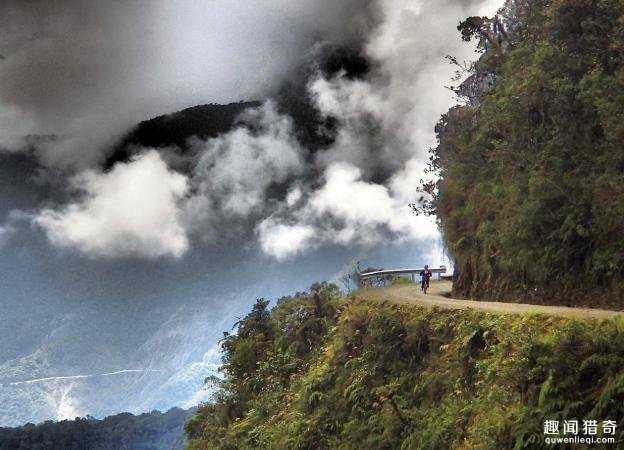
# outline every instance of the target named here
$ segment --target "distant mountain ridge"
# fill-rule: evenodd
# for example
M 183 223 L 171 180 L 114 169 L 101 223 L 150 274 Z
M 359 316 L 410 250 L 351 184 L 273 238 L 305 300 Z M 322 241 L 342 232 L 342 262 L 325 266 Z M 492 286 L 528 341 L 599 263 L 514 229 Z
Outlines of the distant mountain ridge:
M 267 97 L 274 101 L 278 113 L 289 116 L 293 122 L 293 132 L 298 140 L 311 154 L 328 147 L 334 143 L 337 131 L 337 118 L 323 114 L 319 111 L 315 100 L 309 91 L 308 82 L 318 74 L 328 79 L 338 76 L 354 79 L 365 77 L 371 68 L 371 62 L 364 56 L 359 48 L 339 47 L 328 45 L 319 49 L 315 61 L 303 60 L 298 70 L 283 81 L 275 91 Z M 138 147 L 147 147 L 156 148 L 175 147 L 186 153 L 189 149 L 189 139 L 195 137 L 203 140 L 216 137 L 230 131 L 236 126 L 238 117 L 246 110 L 261 107 L 265 99 L 221 104 L 214 103 L 194 106 L 175 112 L 161 115 L 141 122 L 128 133 L 114 148 L 104 164 L 104 168 L 111 168 L 116 162 L 127 161 Z
M 133 147 L 148 147 L 159 148 L 171 146 L 186 150 L 188 139 L 195 136 L 201 139 L 213 138 L 232 129 L 239 115 L 245 110 L 260 107 L 261 103 L 257 101 L 240 102 L 223 105 L 217 104 L 209 104 L 194 106 L 174 113 L 161 115 L 151 119 L 140 122 L 117 146 L 105 162 L 105 167 L 110 167 L 117 162 L 126 160 L 131 156 Z
M 173 408 L 164 413 L 154 411 L 138 415 L 123 413 L 109 416 L 102 420 L 98 420 L 91 417 L 60 421 L 60 422 L 47 421 L 38 425 L 30 424 L 15 428 L 0 428 L 0 450 L 30 449 L 61 450 L 83 449 L 98 450 L 137 450 L 141 449 L 160 450 L 183 449 L 186 443 L 183 428 L 188 418 L 195 412 L 195 408 L 186 410 L 178 408 Z

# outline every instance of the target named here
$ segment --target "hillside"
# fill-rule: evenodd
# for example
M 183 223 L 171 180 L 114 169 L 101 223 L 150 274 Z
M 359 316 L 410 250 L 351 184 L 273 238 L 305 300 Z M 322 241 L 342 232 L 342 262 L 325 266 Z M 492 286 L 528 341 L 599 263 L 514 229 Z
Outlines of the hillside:
M 134 146 L 158 148 L 172 146 L 182 149 L 187 148 L 187 142 L 189 138 L 194 137 L 201 139 L 213 138 L 232 129 L 239 115 L 247 109 L 260 107 L 260 102 L 241 102 L 224 105 L 214 104 L 196 106 L 172 113 L 159 116 L 139 123 L 116 147 L 106 161 L 105 166 L 110 168 L 115 162 L 127 160 L 131 156 Z
M 552 302 L 569 305 L 624 307 L 624 182 L 624 96 L 624 4 L 618 0 L 563 0 L 547 1 L 509 0 L 498 19 L 472 17 L 459 26 L 465 40 L 478 40 L 482 57 L 468 71 L 469 79 L 456 89 L 466 104 L 451 109 L 437 126 L 439 145 L 432 153 L 432 170 L 442 178 L 426 187 L 435 197 L 424 209 L 438 216 L 445 241 L 459 274 L 455 289 L 456 295 Z
M 135 416 L 129 413 L 123 413 L 97 420 L 90 417 L 73 420 L 64 420 L 59 422 L 47 421 L 37 425 L 29 424 L 16 428 L 0 428 L 0 450 L 72 450 L 76 449 L 103 450 L 115 449 L 122 450 L 168 450 L 184 448 L 183 426 L 187 418 L 195 411 L 174 408 L 164 413 L 156 411 Z
M 259 300 L 250 314 L 239 322 L 237 335 L 226 335 L 222 343 L 224 380 L 213 380 L 219 387 L 214 403 L 202 406 L 187 426 L 191 449 L 210 449 L 439 448 L 541 448 L 544 444 L 543 424 L 545 420 L 616 420 L 617 426 L 615 437 L 620 443 L 624 437 L 624 378 L 624 324 L 621 319 L 587 320 L 531 314 L 493 315 L 482 311 L 441 309 L 367 300 L 341 300 L 335 287 L 316 284 L 310 292 L 281 300 L 272 311 L 267 308 L 268 302 Z

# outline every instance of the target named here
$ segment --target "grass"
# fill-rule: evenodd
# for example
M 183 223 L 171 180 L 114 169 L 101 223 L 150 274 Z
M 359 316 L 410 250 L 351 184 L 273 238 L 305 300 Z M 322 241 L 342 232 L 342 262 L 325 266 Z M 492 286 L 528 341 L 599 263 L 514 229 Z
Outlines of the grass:
M 407 285 L 416 284 L 416 283 L 412 281 L 410 277 L 404 276 L 400 276 L 402 277 L 396 277 L 392 279 L 391 285 L 395 286 L 396 285 Z

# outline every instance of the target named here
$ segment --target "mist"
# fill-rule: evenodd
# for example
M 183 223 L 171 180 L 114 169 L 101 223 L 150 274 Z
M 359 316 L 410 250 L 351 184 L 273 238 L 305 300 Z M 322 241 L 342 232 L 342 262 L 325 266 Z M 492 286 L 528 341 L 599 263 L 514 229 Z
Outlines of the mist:
M 0 128 L 0 147 L 11 152 L 34 147 L 46 165 L 84 168 L 98 162 L 114 140 L 118 139 L 138 121 L 193 105 L 212 102 L 226 103 L 243 99 L 262 98 L 292 71 L 301 57 L 319 37 L 348 43 L 361 34 L 357 10 L 368 2 L 354 1 L 332 2 L 279 1 L 267 2 L 185 0 L 176 2 L 139 0 L 127 2 L 101 2 L 94 0 L 37 0 L 31 1 L 7 0 L 0 5 Z

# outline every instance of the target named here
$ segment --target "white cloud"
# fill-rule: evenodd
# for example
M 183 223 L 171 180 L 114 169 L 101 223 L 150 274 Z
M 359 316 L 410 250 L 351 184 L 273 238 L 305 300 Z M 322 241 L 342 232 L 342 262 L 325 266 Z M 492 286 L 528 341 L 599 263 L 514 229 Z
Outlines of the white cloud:
M 303 194 L 302 190 L 300 186 L 296 186 L 296 187 L 289 191 L 286 198 L 286 202 L 287 206 L 291 208 L 293 207 L 298 203 L 299 203 L 302 198 Z
M 307 229 L 317 237 L 314 244 L 321 242 L 373 245 L 388 239 L 432 242 L 431 248 L 440 238 L 434 217 L 414 216 L 409 206 L 419 195 L 418 190 L 428 159 L 427 151 L 435 142 L 434 127 L 439 118 L 455 101 L 453 93 L 444 86 L 451 81 L 454 69 L 443 56 L 451 54 L 461 59 L 475 59 L 474 45 L 463 42 L 456 28 L 459 21 L 472 14 L 491 11 L 503 1 L 477 0 L 466 2 L 447 0 L 380 0 L 378 4 L 382 19 L 365 44 L 366 55 L 374 62 L 372 72 L 363 79 L 353 79 L 341 74 L 330 79 L 319 76 L 311 80 L 308 87 L 320 111 L 339 120 L 338 137 L 331 147 L 315 155 L 316 169 L 323 174 L 324 182 L 313 188 L 309 187 L 302 205 L 288 200 L 280 212 L 282 222 Z M 297 252 L 312 242 L 304 240 L 298 241 Z
M 241 127 L 219 137 L 206 141 L 203 145 L 203 155 L 196 169 L 193 181 L 199 185 L 199 191 L 219 207 L 225 214 L 243 216 L 259 212 L 265 204 L 266 189 L 273 183 L 281 183 L 289 177 L 299 174 L 303 169 L 302 155 L 303 151 L 292 133 L 292 124 L 290 118 L 278 114 L 272 102 L 267 102 L 261 109 L 248 111 L 241 119 L 250 123 L 260 132 L 254 132 L 247 128 Z
M 451 0 L 379 0 L 382 21 L 369 37 L 365 47 L 366 54 L 374 63 L 372 72 L 362 79 L 354 79 L 340 74 L 328 80 L 319 75 L 309 80 L 308 89 L 321 113 L 339 119 L 337 137 L 333 145 L 314 155 L 314 168 L 305 173 L 321 174 L 311 182 L 300 181 L 291 189 L 283 202 L 273 211 L 263 209 L 269 217 L 257 226 L 260 245 L 265 252 L 281 260 L 323 243 L 336 243 L 342 245 L 375 245 L 388 240 L 427 241 L 433 249 L 440 237 L 435 218 L 414 215 L 409 206 L 419 195 L 418 190 L 428 159 L 427 149 L 435 143 L 434 127 L 439 118 L 455 101 L 453 93 L 445 88 L 455 71 L 443 56 L 450 53 L 461 59 L 475 58 L 474 45 L 464 43 L 455 28 L 461 19 L 492 6 L 493 1 L 477 0 L 462 3 Z M 232 195 L 231 199 L 248 213 L 245 201 L 259 204 L 258 195 L 247 195 Z M 250 192 L 263 192 L 269 185 L 264 185 Z M 273 157 L 289 152 L 281 150 L 272 153 Z M 219 180 L 218 185 L 229 185 L 228 180 Z M 267 143 L 275 148 L 280 148 L 275 143 Z M 296 173 L 292 164 L 289 173 Z M 227 166 L 239 167 L 228 161 Z
M 192 143 L 200 156 L 190 178 L 173 172 L 157 150 L 147 150 L 134 160 L 116 165 L 110 173 L 87 171 L 72 179 L 72 185 L 83 197 L 60 209 L 44 209 L 35 216 L 35 222 L 45 230 L 51 242 L 57 246 L 76 248 L 92 256 L 115 257 L 131 255 L 152 258 L 163 256 L 181 257 L 195 239 L 210 243 L 254 229 L 249 223 L 257 222 L 270 215 L 277 202 L 269 202 L 267 194 L 268 187 L 293 179 L 304 170 L 303 151 L 293 134 L 291 119 L 277 113 L 272 102 L 268 102 L 261 108 L 247 111 L 239 119 L 250 127 L 242 126 L 216 138 Z M 297 203 L 303 194 L 300 189 L 292 189 L 289 200 Z M 274 251 L 281 256 L 285 251 L 281 244 L 277 244 Z M 295 237 L 291 234 L 287 240 L 294 242 Z
M 312 226 L 299 224 L 291 225 L 280 223 L 276 221 L 272 218 L 268 218 L 259 224 L 258 229 L 260 245 L 263 251 L 267 254 L 274 257 L 278 260 L 283 260 L 296 255 L 309 246 L 315 235 L 315 231 Z
M 433 245 L 438 241 L 439 235 L 434 217 L 414 216 L 402 191 L 408 188 L 401 183 L 405 180 L 398 176 L 389 188 L 383 185 L 364 181 L 360 169 L 347 163 L 334 163 L 326 169 L 324 182 L 317 190 L 312 192 L 303 203 L 297 204 L 286 201 L 281 211 L 261 222 L 257 227 L 260 245 L 265 253 L 279 260 L 283 260 L 303 252 L 309 248 L 326 243 L 344 245 L 373 246 L 388 240 L 428 241 Z
M 408 160 L 419 160 L 422 172 L 427 162 L 427 149 L 435 144 L 434 127 L 439 118 L 455 101 L 454 94 L 444 86 L 450 84 L 455 68 L 443 57 L 449 53 L 460 59 L 475 59 L 474 45 L 463 42 L 456 28 L 460 20 L 481 10 L 494 2 L 479 1 L 459 2 L 452 0 L 380 0 L 379 5 L 383 18 L 378 27 L 370 34 L 366 47 L 366 55 L 376 63 L 374 70 L 365 80 L 352 79 L 342 76 L 327 79 L 319 78 L 310 82 L 310 90 L 320 110 L 340 118 L 342 126 L 336 143 L 330 151 L 321 153 L 318 159 L 322 167 L 337 162 L 347 162 L 363 169 L 365 178 L 373 176 L 381 170 L 390 173 L 398 172 Z
M 478 15 L 492 17 L 503 5 L 503 0 L 486 0 L 481 6 L 478 12 Z
M 323 220 L 326 215 L 339 220 L 327 232 L 332 240 L 344 244 L 354 241 L 373 243 L 387 230 L 397 238 L 404 238 L 418 240 L 437 237 L 437 229 L 433 220 L 417 217 L 412 214 L 408 204 L 402 196 L 395 196 L 390 189 L 383 185 L 362 181 L 362 170 L 345 163 L 335 163 L 327 169 L 325 184 L 310 197 L 309 210 L 319 223 L 332 224 L 335 222 Z
M 332 216 L 343 221 L 344 225 L 336 237 L 338 241 L 345 243 L 351 241 L 356 233 L 356 228 L 373 228 L 379 225 L 386 224 L 393 213 L 393 202 L 384 186 L 377 184 L 367 183 L 361 180 L 361 170 L 346 163 L 336 163 L 327 169 L 325 184 L 311 196 L 309 205 L 313 214 L 320 218 L 326 215 Z M 361 237 L 366 240 L 366 236 Z
M 148 151 L 126 164 L 118 164 L 108 173 L 85 172 L 72 180 L 73 186 L 85 195 L 82 199 L 59 210 L 45 209 L 36 216 L 35 222 L 45 230 L 50 241 L 57 246 L 76 248 L 89 255 L 106 257 L 129 256 L 159 257 L 164 256 L 181 257 L 189 247 L 187 235 L 181 220 L 180 202 L 187 193 L 188 185 L 186 177 L 170 171 L 156 151 Z

